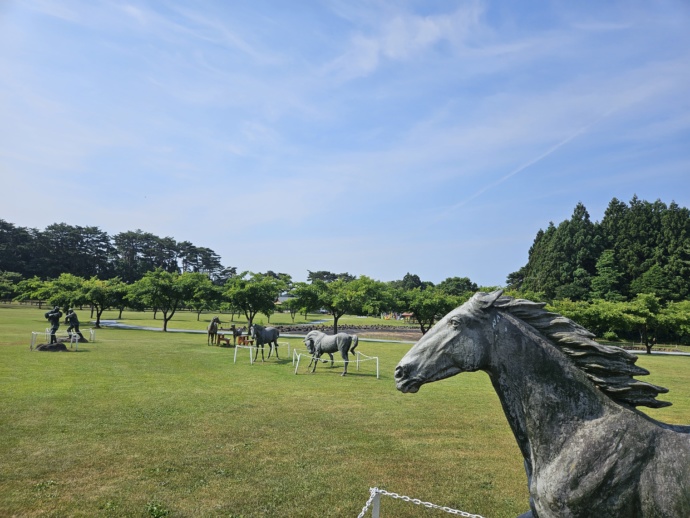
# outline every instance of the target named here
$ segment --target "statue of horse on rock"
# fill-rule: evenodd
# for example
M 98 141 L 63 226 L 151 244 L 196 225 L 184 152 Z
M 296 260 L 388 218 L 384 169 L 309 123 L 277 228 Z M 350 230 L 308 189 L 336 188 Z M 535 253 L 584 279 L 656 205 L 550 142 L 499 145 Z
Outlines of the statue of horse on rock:
M 396 387 L 403 392 L 417 392 L 421 385 L 461 373 L 481 370 L 487 373 L 499 398 L 524 460 L 530 497 L 530 511 L 521 516 L 537 518 L 624 517 L 648 518 L 655 517 L 678 518 L 690 516 L 690 426 L 672 425 L 657 421 L 637 410 L 636 406 L 661 407 L 671 405 L 655 398 L 668 390 L 633 378 L 649 372 L 635 365 L 637 356 L 617 347 L 598 344 L 591 333 L 569 319 L 543 309 L 544 304 L 502 296 L 501 290 L 490 293 L 477 293 L 466 303 L 448 314 L 415 344 L 399 363 L 395 371 Z

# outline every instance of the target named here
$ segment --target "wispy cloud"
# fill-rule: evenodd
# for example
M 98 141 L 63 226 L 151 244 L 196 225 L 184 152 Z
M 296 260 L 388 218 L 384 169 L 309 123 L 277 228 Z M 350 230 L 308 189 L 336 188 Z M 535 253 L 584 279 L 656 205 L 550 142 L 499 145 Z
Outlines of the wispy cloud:
M 679 172 L 688 161 L 690 60 L 689 9 L 674 0 L 652 8 L 644 4 L 545 4 L 537 8 L 477 0 L 459 4 L 325 0 L 286 7 L 280 2 L 241 4 L 209 0 L 201 4 L 177 0 L 164 4 L 139 1 L 50 3 L 42 0 L 26 0 L 4 10 L 0 38 L 0 170 L 7 202 L 0 217 L 21 225 L 44 226 L 55 221 L 52 192 L 67 192 L 62 177 L 77 178 L 80 192 L 88 196 L 90 213 L 69 213 L 68 221 L 122 231 L 135 227 L 211 245 L 230 264 L 240 261 L 231 244 L 235 238 L 257 245 L 245 247 L 241 259 L 254 271 L 272 263 L 272 255 L 252 250 L 269 237 L 283 248 L 273 268 L 298 274 L 309 267 L 361 273 L 384 278 L 394 274 L 392 265 L 438 281 L 449 275 L 477 275 L 478 282 L 497 283 L 522 264 L 535 230 L 581 201 L 599 205 L 632 189 L 690 206 L 688 183 Z M 518 216 L 505 210 L 518 199 L 529 201 Z M 331 252 L 339 242 L 354 250 L 351 256 Z M 306 243 L 324 243 L 317 252 L 305 253 Z

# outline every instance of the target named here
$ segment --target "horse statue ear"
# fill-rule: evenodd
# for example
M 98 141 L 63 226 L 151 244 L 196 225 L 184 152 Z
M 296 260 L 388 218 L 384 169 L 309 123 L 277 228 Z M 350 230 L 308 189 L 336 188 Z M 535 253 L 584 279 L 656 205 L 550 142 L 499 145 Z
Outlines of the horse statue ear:
M 503 293 L 503 289 L 499 289 L 494 291 L 490 293 L 481 292 L 477 292 L 472 298 L 473 305 L 480 309 L 485 309 L 491 307 L 496 301 Z

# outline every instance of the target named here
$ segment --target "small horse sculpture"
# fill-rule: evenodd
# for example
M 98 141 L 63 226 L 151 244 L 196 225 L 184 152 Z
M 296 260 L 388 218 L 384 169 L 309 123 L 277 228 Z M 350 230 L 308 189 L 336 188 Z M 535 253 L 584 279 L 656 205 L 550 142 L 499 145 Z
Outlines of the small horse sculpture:
M 275 355 L 279 360 L 278 351 L 278 346 L 279 330 L 273 327 L 264 327 L 258 324 L 253 324 L 250 328 L 250 333 L 255 342 L 256 347 L 254 361 L 257 359 L 259 348 L 261 349 L 262 361 L 264 361 L 264 344 L 268 344 L 269 348 L 268 359 L 270 359 L 272 351 L 275 349 Z
M 342 376 L 346 376 L 349 360 L 348 352 L 353 354 L 358 344 L 358 336 L 344 333 L 339 333 L 335 335 L 327 335 L 321 331 L 313 330 L 308 333 L 304 338 L 304 342 L 307 349 L 312 356 L 312 360 L 308 367 L 313 366 L 312 373 L 315 372 L 316 365 L 323 353 L 328 353 L 331 358 L 331 365 L 333 365 L 333 358 L 332 353 L 339 351 L 344 361 L 344 370 Z
M 219 326 L 221 322 L 218 316 L 215 316 L 211 321 L 207 328 L 207 345 L 213 345 L 215 342 L 217 337 L 218 331 Z
M 489 375 L 524 459 L 530 497 L 530 510 L 523 517 L 678 517 L 690 517 L 690 426 L 671 425 L 654 420 L 634 407 L 641 405 L 657 408 L 670 405 L 655 398 L 668 390 L 632 378 L 649 372 L 635 365 L 637 357 L 620 348 L 602 345 L 591 339 L 595 336 L 567 318 L 543 309 L 544 304 L 503 296 L 500 290 L 489 294 L 477 293 L 466 303 L 448 314 L 414 345 L 399 363 L 395 371 L 396 387 L 403 392 L 417 392 L 422 384 L 444 379 L 462 372 L 484 371 Z

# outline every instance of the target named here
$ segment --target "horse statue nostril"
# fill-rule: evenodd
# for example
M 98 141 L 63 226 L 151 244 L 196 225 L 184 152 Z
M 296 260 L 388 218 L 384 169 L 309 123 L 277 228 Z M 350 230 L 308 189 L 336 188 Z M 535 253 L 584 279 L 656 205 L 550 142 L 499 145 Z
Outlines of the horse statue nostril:
M 395 370 L 394 377 L 397 381 L 398 380 L 404 377 L 405 373 L 405 369 L 401 366 L 397 366 Z

